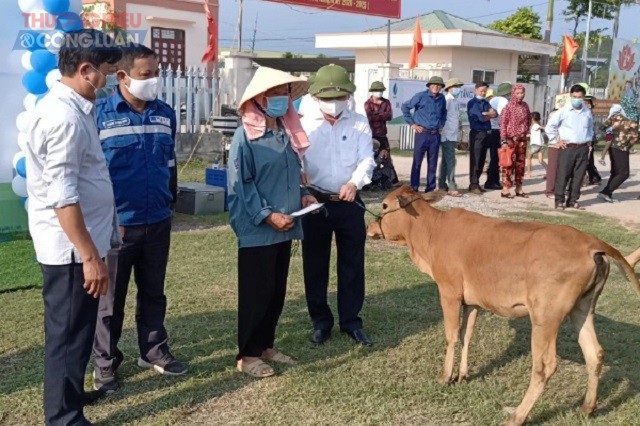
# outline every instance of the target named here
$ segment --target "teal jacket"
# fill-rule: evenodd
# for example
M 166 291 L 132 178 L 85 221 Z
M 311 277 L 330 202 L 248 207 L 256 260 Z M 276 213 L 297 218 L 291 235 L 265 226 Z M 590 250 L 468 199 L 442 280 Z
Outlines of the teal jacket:
M 289 214 L 301 209 L 301 198 L 309 193 L 301 185 L 301 161 L 289 143 L 289 136 L 282 130 L 276 132 L 269 130 L 260 138 L 249 142 L 243 127 L 239 127 L 234 135 L 229 154 L 228 179 L 228 200 L 231 226 L 237 236 L 239 248 L 273 245 L 285 241 L 304 238 L 300 219 L 296 219 L 296 224 L 291 230 L 284 232 L 274 230 L 265 220 L 270 214 L 276 212 Z

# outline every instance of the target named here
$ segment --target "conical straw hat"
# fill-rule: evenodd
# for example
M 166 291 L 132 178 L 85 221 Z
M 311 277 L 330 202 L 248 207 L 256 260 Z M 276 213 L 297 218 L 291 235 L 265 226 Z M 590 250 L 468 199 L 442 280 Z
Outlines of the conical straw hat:
M 291 98 L 295 100 L 306 94 L 310 85 L 308 81 L 279 70 L 274 69 L 262 66 L 258 68 L 254 76 L 245 90 L 239 105 L 238 109 L 242 109 L 243 105 L 248 101 L 272 88 L 285 84 L 291 84 Z

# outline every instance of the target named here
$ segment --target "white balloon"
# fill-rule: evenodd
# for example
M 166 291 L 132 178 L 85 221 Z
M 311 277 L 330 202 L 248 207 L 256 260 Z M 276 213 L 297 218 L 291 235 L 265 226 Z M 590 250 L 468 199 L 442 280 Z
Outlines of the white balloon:
M 82 12 L 83 6 L 82 0 L 70 0 L 70 2 L 69 11 L 74 13 L 79 14 Z
M 28 144 L 28 135 L 25 133 L 19 133 L 18 136 L 18 144 L 19 148 L 22 152 L 26 152 Z
M 35 10 L 43 8 L 43 4 L 42 0 L 18 0 L 18 4 L 21 11 L 25 13 L 30 13 Z
M 28 212 L 29 201 L 29 197 L 28 199 L 27 197 L 24 203 L 24 207 L 27 212 Z
M 17 175 L 13 178 L 12 183 L 12 189 L 17 196 L 21 197 L 27 197 L 28 195 L 26 181 L 26 179 L 18 175 Z
M 37 96 L 33 94 L 29 93 L 25 97 L 23 101 L 23 104 L 27 112 L 31 111 L 35 108 L 37 99 Z
M 24 111 L 19 114 L 18 115 L 16 119 L 16 128 L 17 126 L 19 132 L 23 133 L 27 133 L 31 116 L 31 112 L 27 111 Z
M 21 151 L 21 152 L 16 153 L 13 158 L 12 165 L 13 163 L 13 168 L 15 169 L 17 164 L 19 160 L 25 157 L 25 153 Z
M 49 89 L 51 89 L 51 88 L 55 82 L 60 80 L 62 76 L 58 68 L 52 70 L 47 74 L 46 79 L 46 84 Z
M 31 64 L 31 58 L 32 52 L 30 51 L 26 51 L 22 54 L 21 59 L 21 63 L 23 68 L 28 71 L 33 69 L 32 65 Z

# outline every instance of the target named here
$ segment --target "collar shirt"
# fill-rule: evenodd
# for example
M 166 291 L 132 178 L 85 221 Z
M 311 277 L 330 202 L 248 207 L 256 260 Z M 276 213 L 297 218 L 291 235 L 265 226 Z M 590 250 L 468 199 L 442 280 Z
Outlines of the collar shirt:
M 502 118 L 502 114 L 504 109 L 507 105 L 509 101 L 506 97 L 501 96 L 497 96 L 492 98 L 489 102 L 491 106 L 499 115 L 491 119 L 491 126 L 492 130 L 500 130 L 500 125 Z
M 174 110 L 162 100 L 148 101 L 143 112 L 134 111 L 118 90 L 110 97 L 101 99 L 96 103 L 97 121 L 99 136 L 107 163 L 113 185 L 119 222 L 125 226 L 148 225 L 160 222 L 171 217 L 170 203 L 175 202 L 175 175 L 176 168 L 175 147 L 176 119 Z
M 315 117 L 303 116 L 302 121 L 303 127 L 309 138 L 310 146 L 304 154 L 304 169 L 309 179 L 310 183 L 324 189 L 338 193 L 344 184 L 353 183 L 359 189 L 370 183 L 375 164 L 373 155 L 372 134 L 366 117 L 362 115 L 346 109 L 333 125 L 322 117 Z
M 54 209 L 79 203 L 87 230 L 101 257 L 105 258 L 115 230 L 114 199 L 112 186 L 97 132 L 94 104 L 63 83 L 56 82 L 48 95 L 41 100 L 34 111 L 29 130 L 29 140 L 27 148 L 27 184 L 29 199 L 29 226 L 38 262 L 47 265 L 64 265 L 82 261 L 79 253 L 61 227 Z
M 593 116 L 590 110 L 584 106 L 580 109 L 574 109 L 571 105 L 567 105 L 551 115 L 544 132 L 549 136 L 550 141 L 554 144 L 558 139 L 567 143 L 582 144 L 590 143 L 593 138 Z
M 375 102 L 371 97 L 365 103 L 365 111 L 374 137 L 387 137 L 387 127 L 386 123 L 392 119 L 392 107 L 390 101 L 384 98 L 379 98 L 382 102 L 379 104 Z
M 447 141 L 458 141 L 459 137 L 460 121 L 460 107 L 458 102 L 454 96 L 448 92 L 445 96 L 447 115 L 445 124 L 442 133 L 442 140 Z
M 487 131 L 491 130 L 491 122 L 485 118 L 485 116 L 481 113 L 487 112 L 491 109 L 491 105 L 489 103 L 486 99 L 478 99 L 475 97 L 468 102 L 467 107 L 467 112 L 469 120 L 470 129 L 476 131 Z
M 441 92 L 435 96 L 428 90 L 416 94 L 409 100 L 403 103 L 401 107 L 405 121 L 410 125 L 418 125 L 423 127 L 428 130 L 438 130 L 444 127 L 447 118 L 447 114 L 445 97 Z M 410 113 L 413 109 L 413 115 Z

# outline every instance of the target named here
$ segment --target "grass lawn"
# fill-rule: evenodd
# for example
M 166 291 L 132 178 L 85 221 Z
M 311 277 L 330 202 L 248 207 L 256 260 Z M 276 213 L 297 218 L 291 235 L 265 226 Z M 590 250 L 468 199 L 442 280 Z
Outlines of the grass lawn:
M 234 371 L 236 316 L 236 239 L 221 215 L 204 221 L 177 217 L 184 228 L 203 228 L 174 232 L 166 286 L 169 307 L 166 321 L 173 353 L 190 364 L 190 373 L 180 378 L 167 378 L 136 367 L 137 348 L 134 318 L 134 293 L 128 299 L 125 329 L 121 343 L 126 359 L 120 370 L 122 389 L 97 405 L 86 409 L 87 418 L 101 425 L 235 424 L 294 425 L 364 424 L 413 425 L 499 425 L 506 419 L 503 408 L 517 406 L 523 395 L 530 377 L 530 327 L 527 320 L 508 320 L 486 313 L 481 314 L 470 352 L 470 382 L 461 385 L 439 386 L 435 380 L 444 359 L 443 326 L 436 285 L 412 265 L 404 248 L 379 241 L 367 241 L 367 299 L 362 314 L 366 328 L 376 342 L 373 348 L 354 347 L 349 339 L 337 331 L 326 345 L 317 349 L 307 341 L 311 330 L 304 300 L 300 250 L 293 254 L 287 300 L 278 332 L 277 346 L 302 361 L 297 367 L 277 367 L 278 377 L 255 381 Z M 640 298 L 614 267 L 599 303 L 596 324 L 606 360 L 601 382 L 599 412 L 591 419 L 577 413 L 586 386 L 586 372 L 574 330 L 564 323 L 559 338 L 559 369 L 532 413 L 532 424 L 567 425 L 636 425 L 640 423 L 640 316 Z M 38 288 L 0 293 L 0 424 L 41 424 L 42 359 L 43 355 L 42 300 Z M 600 217 L 583 214 L 548 216 L 525 212 L 517 217 L 569 224 L 595 234 L 626 253 L 640 244 L 637 234 Z M 3 272 L 6 253 L 14 253 L 13 263 L 27 262 L 32 254 L 18 243 L 12 250 L 2 249 Z M 30 266 L 13 272 L 15 279 L 37 275 L 37 269 Z M 331 277 L 330 292 L 335 313 L 335 276 Z

